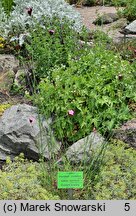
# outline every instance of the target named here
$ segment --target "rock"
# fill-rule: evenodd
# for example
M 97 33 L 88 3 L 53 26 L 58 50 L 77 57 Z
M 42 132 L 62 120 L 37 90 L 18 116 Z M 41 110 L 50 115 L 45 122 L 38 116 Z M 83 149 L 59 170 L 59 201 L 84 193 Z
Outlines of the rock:
M 118 15 L 114 13 L 109 13 L 101 15 L 97 18 L 96 19 L 93 23 L 93 24 L 98 25 L 108 24 L 113 22 L 117 20 L 118 20 Z
M 20 105 L 15 105 L 5 111 L 3 115 L 0 119 L 0 160 L 5 160 L 7 156 L 10 156 L 12 160 L 14 157 L 18 155 L 22 152 L 28 159 L 38 160 L 39 158 L 39 154 L 43 155 L 45 159 L 50 159 L 52 154 L 53 153 L 57 153 L 60 148 L 61 144 L 54 139 L 53 133 L 50 129 L 50 126 L 51 120 L 46 121 L 42 116 L 40 118 L 37 112 L 37 108 L 26 104 L 18 104 Z M 39 118 L 41 119 L 40 124 L 39 123 Z
M 126 34 L 136 34 L 136 20 L 135 20 L 132 22 L 124 28 L 124 31 L 128 33 Z
M 118 129 L 114 130 L 113 133 L 113 137 L 122 141 L 129 144 L 131 146 L 136 148 L 136 119 L 134 119 L 129 121 L 128 121 Z
M 15 69 L 19 67 L 19 61 L 12 55 L 8 55 L 0 54 L 0 65 L 1 71 L 6 72 L 4 71 L 17 70 Z
M 10 91 L 11 87 L 12 86 L 15 75 L 15 70 L 16 72 L 19 66 L 19 61 L 12 55 L 8 55 L 0 54 L 0 89 L 3 90 L 3 89 L 9 91 Z
M 14 81 L 14 77 L 15 75 L 13 71 L 6 71 L 8 72 L 0 73 L 0 90 L 3 91 L 3 90 L 9 92 L 10 91 Z
M 86 137 L 82 139 L 81 139 L 68 148 L 68 150 L 66 152 L 66 158 L 72 163 L 77 164 L 81 162 L 86 163 L 90 161 L 92 153 L 96 148 L 101 146 L 104 142 L 104 138 L 97 132 L 92 132 L 91 134 Z M 59 163 L 59 165 L 61 161 L 60 159 Z
M 0 104 L 5 103 L 8 101 L 9 97 L 8 95 L 3 93 L 3 92 L 0 91 Z
M 112 28 L 115 29 L 124 29 L 127 25 L 128 22 L 126 18 L 121 18 L 119 19 L 112 24 Z

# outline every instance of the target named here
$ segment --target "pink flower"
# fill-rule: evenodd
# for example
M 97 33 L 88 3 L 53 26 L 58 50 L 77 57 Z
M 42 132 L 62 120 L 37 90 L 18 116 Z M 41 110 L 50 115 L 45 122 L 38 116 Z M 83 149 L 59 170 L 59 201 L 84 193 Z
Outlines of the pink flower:
M 26 8 L 28 15 L 31 16 L 32 14 L 32 7 L 28 7 L 30 8 Z
M 56 32 L 54 30 L 50 30 L 48 31 L 50 35 L 52 35 Z
M 69 110 L 68 113 L 70 116 L 74 116 L 75 113 L 74 110 Z
M 29 120 L 29 121 L 31 124 L 34 123 L 35 119 L 34 117 L 30 117 Z

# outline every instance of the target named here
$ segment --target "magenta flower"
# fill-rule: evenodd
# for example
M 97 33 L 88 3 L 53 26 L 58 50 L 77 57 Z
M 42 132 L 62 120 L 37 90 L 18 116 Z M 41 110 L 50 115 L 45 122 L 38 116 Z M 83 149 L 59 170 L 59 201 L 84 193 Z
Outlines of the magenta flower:
M 48 31 L 50 35 L 52 35 L 56 32 L 54 30 L 50 30 Z
M 69 110 L 68 113 L 70 116 L 74 116 L 75 113 L 74 110 Z
M 30 8 L 26 8 L 28 15 L 31 16 L 32 14 L 32 7 L 28 7 Z
M 34 117 L 30 117 L 29 120 L 29 121 L 31 124 L 35 122 L 35 118 Z

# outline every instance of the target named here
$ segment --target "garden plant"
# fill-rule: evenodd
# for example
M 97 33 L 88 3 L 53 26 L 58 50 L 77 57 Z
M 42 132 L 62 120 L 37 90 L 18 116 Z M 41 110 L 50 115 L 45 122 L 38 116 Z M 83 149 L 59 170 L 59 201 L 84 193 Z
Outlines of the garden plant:
M 113 130 L 117 128 L 127 121 L 136 117 L 136 85 L 135 40 L 123 45 L 115 45 L 111 39 L 104 33 L 100 31 L 92 32 L 85 27 L 82 22 L 79 13 L 69 4 L 77 4 L 84 3 L 89 6 L 103 3 L 119 6 L 124 6 L 122 14 L 130 20 L 135 19 L 135 1 L 115 0 L 117 1 L 92 1 L 88 0 L 84 1 L 44 0 L 22 0 L 6 1 L 0 0 L 0 52 L 3 53 L 14 54 L 19 60 L 21 67 L 27 68 L 27 72 L 24 76 L 24 81 L 21 88 L 12 85 L 12 94 L 21 94 L 25 98 L 29 98 L 32 104 L 38 108 L 39 116 L 42 114 L 43 118 L 52 120 L 48 133 L 52 136 L 48 141 L 49 150 L 53 144 L 53 135 L 61 144 L 61 148 L 58 154 L 51 154 L 50 161 L 45 161 L 43 155 L 39 153 L 39 162 L 26 160 L 22 153 L 13 160 L 8 157 L 4 165 L 0 171 L 0 199 L 56 199 L 69 199 L 68 194 L 66 189 L 57 189 L 57 173 L 60 171 L 83 171 L 84 175 L 84 185 L 83 189 L 75 189 L 73 192 L 73 199 L 102 199 L 106 200 L 121 199 L 136 199 L 136 186 L 135 182 L 136 172 L 136 150 L 127 144 L 112 138 Z M 104 139 L 103 145 L 100 146 L 93 152 L 88 162 L 85 158 L 77 164 L 71 163 L 66 156 L 67 149 L 74 143 L 92 133 L 101 133 Z M 5 109 L 9 108 L 11 104 L 0 104 L 0 117 Z M 90 42 L 90 33 L 94 36 Z M 133 17 L 129 16 L 133 11 Z M 61 159 L 62 164 L 57 160 Z M 39 145 L 43 145 L 42 141 Z

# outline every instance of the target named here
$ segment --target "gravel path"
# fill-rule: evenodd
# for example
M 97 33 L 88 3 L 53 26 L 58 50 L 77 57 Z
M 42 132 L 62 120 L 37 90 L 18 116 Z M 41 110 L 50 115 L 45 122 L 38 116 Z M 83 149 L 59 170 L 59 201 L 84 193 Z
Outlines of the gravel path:
M 99 16 L 97 15 L 101 15 L 105 13 L 116 13 L 117 11 L 115 7 L 100 6 L 97 6 L 93 7 L 88 7 L 76 8 L 76 10 L 80 13 L 83 20 L 83 22 L 90 30 L 94 30 L 98 29 L 99 30 L 103 30 L 105 32 L 115 40 L 113 41 L 118 41 L 122 40 L 124 36 L 119 32 L 120 28 L 127 25 L 127 23 L 126 19 L 121 19 L 110 24 L 108 24 L 101 26 L 97 26 L 93 24 L 93 21 Z M 136 35 L 129 35 L 128 38 L 131 38 L 136 37 Z

